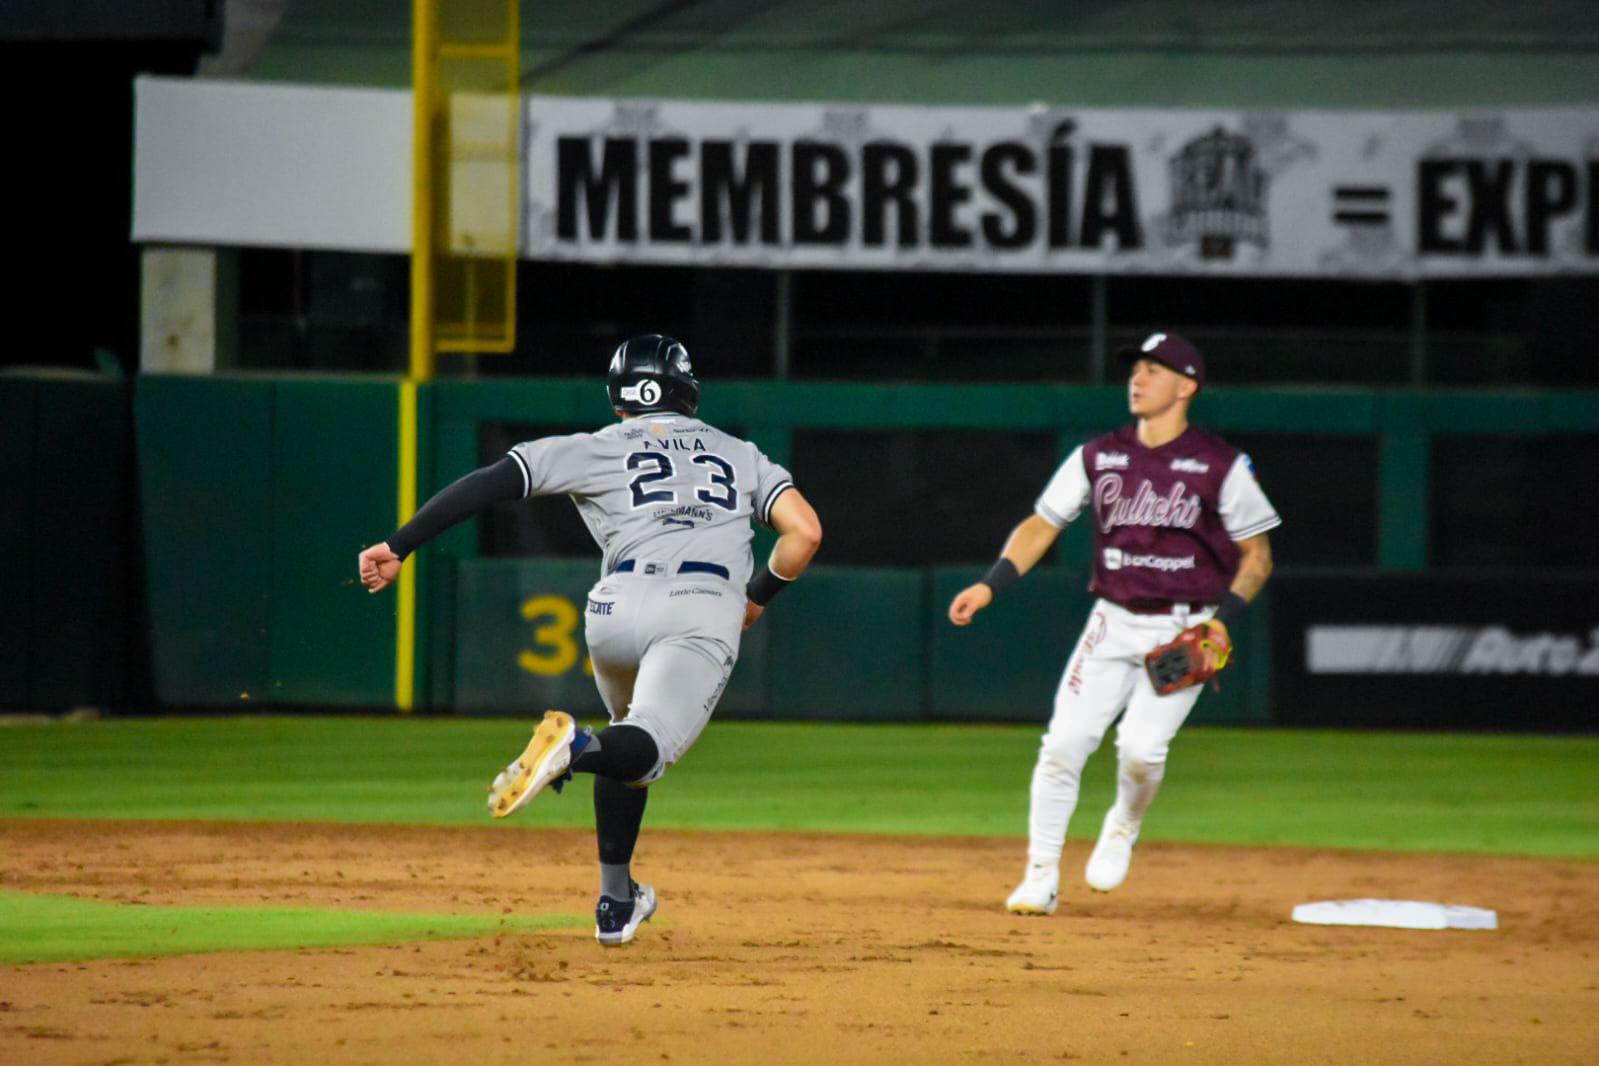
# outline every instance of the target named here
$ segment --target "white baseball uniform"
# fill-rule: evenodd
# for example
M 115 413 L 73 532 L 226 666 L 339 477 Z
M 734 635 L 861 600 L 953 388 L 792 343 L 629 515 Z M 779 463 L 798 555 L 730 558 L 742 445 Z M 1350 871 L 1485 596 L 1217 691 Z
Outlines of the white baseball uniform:
M 1154 450 L 1143 445 L 1130 425 L 1073 450 L 1036 502 L 1035 513 L 1059 529 L 1091 509 L 1095 523 L 1095 575 L 1090 589 L 1100 594 L 1063 673 L 1032 779 L 1028 859 L 1034 866 L 1057 866 L 1078 796 L 1082 769 L 1118 714 L 1118 814 L 1135 826 L 1158 790 L 1170 744 L 1200 695 L 1198 685 L 1166 696 L 1157 696 L 1142 664 L 1144 654 L 1210 615 L 1234 578 L 1239 555 L 1234 543 L 1274 529 L 1281 521 L 1255 478 L 1251 461 L 1218 437 L 1192 426 L 1176 439 Z

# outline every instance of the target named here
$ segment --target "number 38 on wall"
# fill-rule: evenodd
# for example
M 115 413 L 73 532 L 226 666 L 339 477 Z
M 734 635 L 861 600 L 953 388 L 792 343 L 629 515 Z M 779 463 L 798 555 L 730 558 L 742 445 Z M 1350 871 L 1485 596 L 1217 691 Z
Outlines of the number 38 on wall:
M 578 607 L 567 597 L 552 594 L 529 598 L 521 604 L 520 612 L 523 619 L 533 624 L 533 648 L 520 651 L 517 658 L 519 667 L 526 672 L 543 677 L 553 677 L 568 673 L 582 658 L 582 668 L 587 676 L 593 676 L 592 660 L 582 653 L 575 635 L 581 616 Z

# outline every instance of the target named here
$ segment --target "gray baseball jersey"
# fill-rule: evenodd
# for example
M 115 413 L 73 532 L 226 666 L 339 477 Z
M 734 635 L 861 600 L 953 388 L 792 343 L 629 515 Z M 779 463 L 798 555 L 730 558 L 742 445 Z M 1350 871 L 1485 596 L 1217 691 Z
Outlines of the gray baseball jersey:
M 510 453 L 524 473 L 524 496 L 568 493 L 604 554 L 602 575 L 588 595 L 585 631 L 598 689 L 613 721 L 643 728 L 654 738 L 661 758 L 636 785 L 650 785 L 689 750 L 710 718 L 737 659 L 746 600 L 744 590 L 752 572 L 751 518 L 769 524 L 772 505 L 793 482 L 787 472 L 750 444 L 689 416 L 651 413 L 593 432 L 546 438 L 517 445 Z M 703 564 L 726 569 L 725 580 Z M 702 564 L 684 572 L 682 563 Z
M 519 444 L 508 453 L 523 467 L 525 496 L 569 494 L 604 555 L 602 573 L 609 574 L 624 560 L 645 558 L 675 563 L 692 560 L 725 566 L 740 588 L 752 575 L 750 518 L 769 524 L 771 506 L 792 481 L 786 469 L 770 461 L 757 447 L 691 417 L 673 414 L 643 415 L 594 432 L 544 438 Z

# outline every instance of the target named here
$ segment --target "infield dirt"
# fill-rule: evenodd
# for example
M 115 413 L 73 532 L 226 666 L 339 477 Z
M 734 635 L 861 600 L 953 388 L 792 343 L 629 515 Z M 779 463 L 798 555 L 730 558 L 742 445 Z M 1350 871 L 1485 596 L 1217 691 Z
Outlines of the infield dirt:
M 1092 895 L 1079 879 L 1088 844 L 1068 847 L 1061 911 L 1049 918 L 1012 918 L 1001 905 L 1021 867 L 1023 844 L 1008 840 L 646 831 L 634 869 L 659 889 L 662 911 L 627 948 L 600 949 L 590 929 L 368 948 L 210 954 L 0 968 L 0 1063 L 293 1062 L 411 1063 L 590 1062 L 760 1063 L 1049 1061 L 1187 1063 L 1596 1062 L 1599 1054 L 1599 865 L 1592 862 L 1140 844 L 1128 884 L 1110 896 Z M 0 822 L 0 888 L 142 904 L 306 905 L 436 913 L 589 913 L 595 889 L 592 836 L 577 831 L 220 823 L 20 821 Z M 1296 926 L 1288 915 L 1298 901 L 1365 896 L 1435 900 L 1496 908 L 1498 932 L 1428 932 Z

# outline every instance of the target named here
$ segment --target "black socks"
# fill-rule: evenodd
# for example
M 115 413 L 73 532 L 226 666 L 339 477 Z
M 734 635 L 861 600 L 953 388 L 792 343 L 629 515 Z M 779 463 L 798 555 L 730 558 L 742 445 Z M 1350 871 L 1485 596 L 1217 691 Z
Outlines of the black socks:
M 638 781 L 653 770 L 660 756 L 656 742 L 646 730 L 625 723 L 608 727 L 596 736 L 571 764 L 572 771 L 595 775 L 593 793 L 602 893 L 618 900 L 631 899 L 628 869 L 639 834 L 648 795 L 647 788 L 629 786 L 628 782 Z
M 625 869 L 630 862 L 640 829 L 648 795 L 647 788 L 631 788 L 620 781 L 606 777 L 596 777 L 593 792 L 599 860 L 602 866 L 619 866 Z

